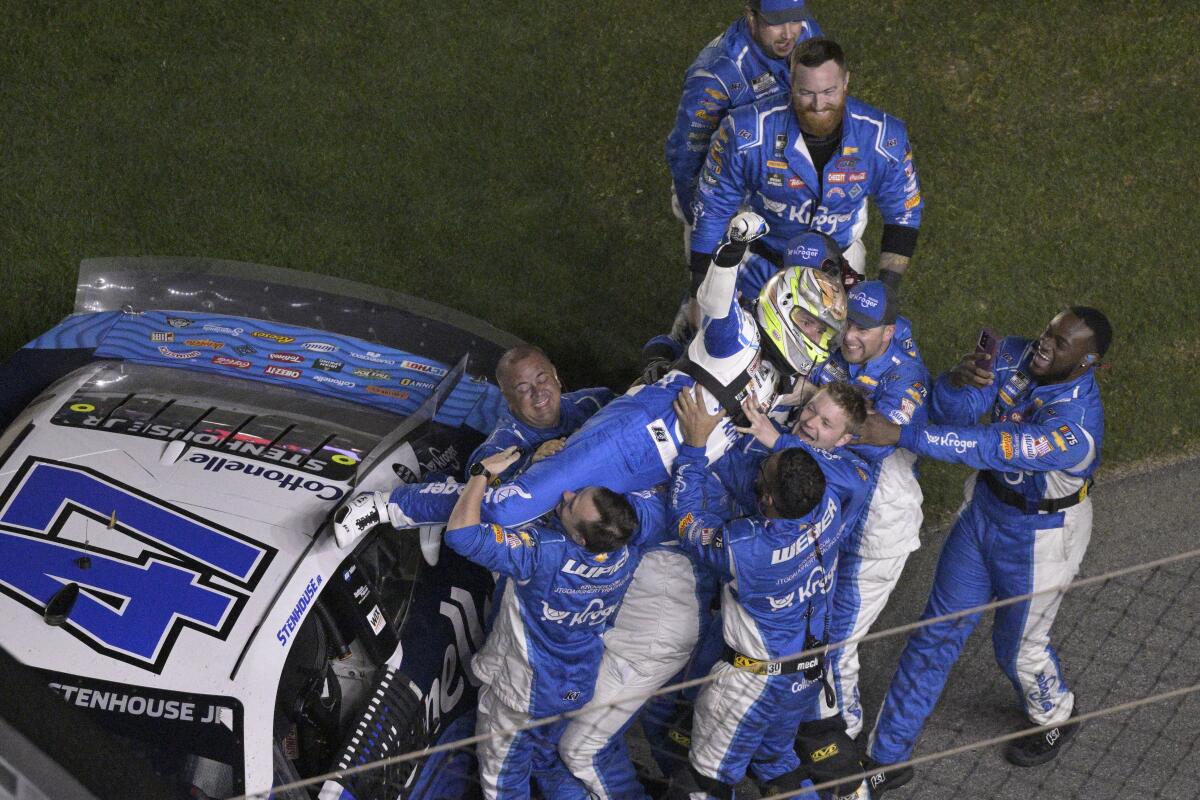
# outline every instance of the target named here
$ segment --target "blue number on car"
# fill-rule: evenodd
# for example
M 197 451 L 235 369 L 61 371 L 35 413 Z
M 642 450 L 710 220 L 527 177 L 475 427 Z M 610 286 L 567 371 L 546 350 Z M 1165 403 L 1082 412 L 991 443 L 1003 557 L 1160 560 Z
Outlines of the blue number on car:
M 94 650 L 159 673 L 179 632 L 187 626 L 223 640 L 277 551 L 82 466 L 32 458 L 28 459 L 0 501 L 0 590 L 40 613 L 53 596 L 69 583 L 77 583 L 81 590 L 64 627 Z M 85 543 L 58 536 L 73 514 L 81 514 L 103 524 L 89 526 Z M 150 546 L 137 553 L 105 549 L 109 543 L 129 542 L 128 536 Z

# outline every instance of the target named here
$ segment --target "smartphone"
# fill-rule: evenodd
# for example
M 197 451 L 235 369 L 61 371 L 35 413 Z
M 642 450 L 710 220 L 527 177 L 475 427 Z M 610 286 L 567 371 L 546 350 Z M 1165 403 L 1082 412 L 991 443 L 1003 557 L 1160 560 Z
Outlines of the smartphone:
M 985 327 L 981 330 L 975 350 L 975 363 L 980 369 L 991 370 L 998 346 L 999 339 L 993 330 Z

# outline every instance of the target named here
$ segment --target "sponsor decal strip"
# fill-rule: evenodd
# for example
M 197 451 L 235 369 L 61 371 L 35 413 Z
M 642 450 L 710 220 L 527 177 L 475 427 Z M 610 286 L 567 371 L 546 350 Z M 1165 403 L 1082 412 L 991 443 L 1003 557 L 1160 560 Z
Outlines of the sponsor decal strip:
M 243 318 L 192 313 L 149 311 L 122 316 L 98 345 L 97 356 L 220 373 L 279 385 L 369 405 L 404 416 L 414 412 L 449 370 L 445 365 L 396 349 L 350 337 L 293 326 Z M 497 388 L 484 380 L 459 380 L 439 409 L 436 419 L 446 425 L 467 425 L 488 432 L 504 405 Z

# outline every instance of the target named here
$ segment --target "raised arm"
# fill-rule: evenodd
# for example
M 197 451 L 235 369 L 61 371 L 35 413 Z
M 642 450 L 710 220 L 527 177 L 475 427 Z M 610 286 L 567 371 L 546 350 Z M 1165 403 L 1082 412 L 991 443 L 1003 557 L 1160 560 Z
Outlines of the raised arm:
M 446 544 L 465 557 L 491 570 L 522 580 L 531 579 L 536 569 L 540 550 L 532 540 L 526 541 L 519 533 L 506 530 L 497 524 L 481 524 L 481 505 L 488 482 L 492 475 L 504 471 L 519 455 L 517 448 L 510 448 L 478 462 L 481 468 L 474 470 L 451 513 L 444 538 Z

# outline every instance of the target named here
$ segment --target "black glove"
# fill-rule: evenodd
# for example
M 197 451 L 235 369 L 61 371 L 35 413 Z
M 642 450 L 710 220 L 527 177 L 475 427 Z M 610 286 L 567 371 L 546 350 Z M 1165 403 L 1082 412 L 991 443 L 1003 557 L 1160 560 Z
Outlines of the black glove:
M 796 738 L 796 749 L 811 781 L 816 785 L 864 772 L 856 744 L 846 733 L 844 721 L 839 715 L 831 718 L 804 723 L 799 729 Z M 852 793 L 861 784 L 861 780 L 835 784 L 832 791 L 836 797 Z
M 645 385 L 650 385 L 655 383 L 669 372 L 670 372 L 674 365 L 674 360 L 661 359 L 655 359 L 644 365 L 642 373 L 638 381 Z

